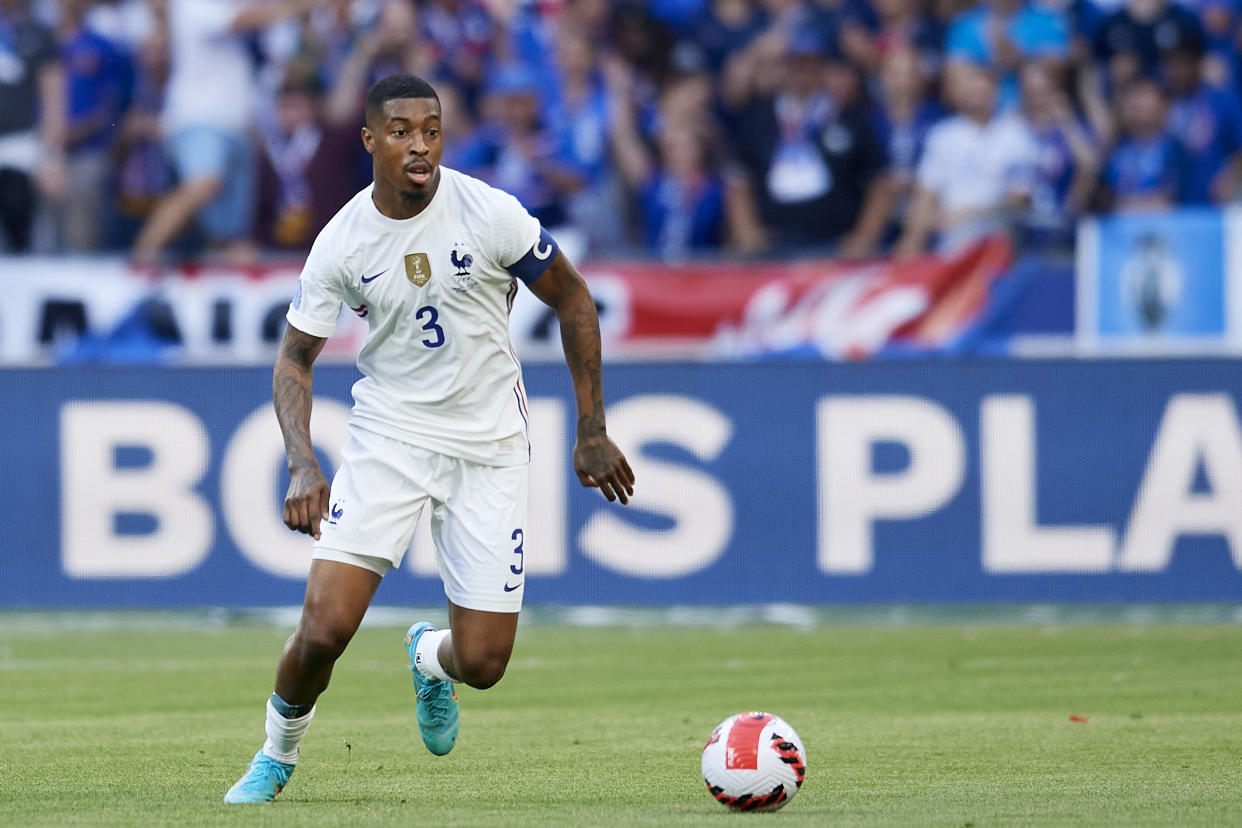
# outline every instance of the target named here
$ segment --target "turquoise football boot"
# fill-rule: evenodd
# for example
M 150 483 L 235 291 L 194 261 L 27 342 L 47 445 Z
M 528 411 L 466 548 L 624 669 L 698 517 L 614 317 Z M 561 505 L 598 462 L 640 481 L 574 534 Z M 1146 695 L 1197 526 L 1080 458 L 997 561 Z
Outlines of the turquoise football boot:
M 286 785 L 296 765 L 283 763 L 268 757 L 260 750 L 250 763 L 245 774 L 229 789 L 224 798 L 225 803 L 255 803 L 272 801 Z
M 437 629 L 428 622 L 418 622 L 409 629 L 404 638 L 416 693 L 416 714 L 421 736 L 428 750 L 436 755 L 444 755 L 451 751 L 455 744 L 459 729 L 459 709 L 453 682 L 426 677 L 416 667 L 416 650 L 421 634 Z

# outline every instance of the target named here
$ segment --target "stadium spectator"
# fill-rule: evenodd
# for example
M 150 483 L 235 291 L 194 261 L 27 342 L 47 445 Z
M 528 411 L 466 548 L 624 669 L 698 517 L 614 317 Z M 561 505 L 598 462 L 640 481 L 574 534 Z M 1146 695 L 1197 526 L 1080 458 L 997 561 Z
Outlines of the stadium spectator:
M 1207 84 L 1202 77 L 1204 43 L 1190 30 L 1174 29 L 1167 42 L 1162 43 L 1161 67 L 1171 96 L 1169 123 L 1172 133 L 1188 152 L 1189 161 L 1185 200 L 1195 203 L 1224 203 L 1234 200 L 1242 189 L 1242 110 L 1236 94 Z
M 164 93 L 169 70 L 169 46 L 167 32 L 162 24 L 156 24 L 135 55 L 135 78 L 132 102 L 122 121 L 117 140 L 112 149 L 116 178 L 115 184 L 117 226 L 110 231 L 108 247 L 113 248 L 129 248 L 138 229 L 137 223 L 142 222 L 170 187 L 171 172 L 161 146 L 160 113 L 163 109 Z
M 492 50 L 494 23 L 486 6 L 478 0 L 426 0 L 420 4 L 419 23 L 422 44 L 429 50 L 435 76 L 444 78 L 453 83 L 463 93 L 467 101 L 473 103 L 479 93 Z
M 1018 71 L 1023 64 L 1036 61 L 1047 63 L 1059 70 L 1067 61 L 1070 51 L 1070 34 L 1067 22 L 1059 12 L 1025 0 L 987 0 L 958 15 L 948 29 L 945 48 L 947 61 L 961 61 L 993 67 L 1001 79 L 1000 98 L 1003 107 L 1015 103 L 1018 95 Z
M 1185 200 L 1191 179 L 1190 161 L 1185 148 L 1171 132 L 1168 115 L 1169 103 L 1166 90 L 1155 79 L 1141 76 L 1130 81 L 1122 90 L 1120 111 L 1123 137 L 1112 153 L 1105 171 L 1103 201 L 1107 208 L 1120 211 L 1168 208 Z
M 620 207 L 615 177 L 611 173 L 609 137 L 610 91 L 604 82 L 597 54 L 585 32 L 563 26 L 557 40 L 556 59 L 552 77 L 556 80 L 550 89 L 544 117 L 550 131 L 563 137 L 574 165 L 582 174 L 582 187 L 569 201 L 568 210 L 571 223 L 585 231 L 590 249 L 617 248 L 625 239 L 624 214 Z
M 54 34 L 34 19 L 27 0 L 0 0 L 0 231 L 8 251 L 25 252 L 31 248 L 33 224 L 40 197 L 59 202 L 67 192 L 65 161 L 66 136 L 64 75 Z
M 938 251 L 953 252 L 991 234 L 1012 230 L 1017 218 L 1029 207 L 1038 149 L 1033 137 L 1019 116 L 998 107 L 998 82 L 993 70 L 961 61 L 950 66 L 946 80 L 949 99 L 957 114 L 938 123 L 930 130 L 917 172 L 916 191 L 897 251 L 905 256 L 926 250 L 933 236 L 938 235 Z
M 1072 241 L 1077 218 L 1087 205 L 1100 170 L 1100 157 L 1094 142 L 1063 91 L 1046 68 L 1037 64 L 1029 64 L 1023 68 L 1021 75 L 1021 100 L 1022 112 L 1037 145 L 1037 162 L 1032 183 L 1028 241 L 1041 245 L 1064 245 Z
M 873 53 L 864 65 L 869 71 L 881 70 L 889 56 L 897 52 L 909 50 L 917 54 L 917 67 L 928 82 L 939 74 L 942 57 L 943 27 L 923 11 L 921 4 L 913 0 L 873 0 L 879 21 L 874 41 Z
M 320 72 L 336 90 L 327 102 L 327 120 L 336 123 L 352 121 L 363 104 L 366 90 L 378 79 L 393 74 L 408 73 L 426 77 L 431 77 L 431 52 L 421 48 L 413 5 L 407 0 L 384 0 L 371 27 L 357 36 L 344 37 L 339 29 L 332 28 L 323 20 L 323 30 L 316 26 L 313 54 L 319 57 Z M 339 7 L 333 19 L 339 22 L 348 9 Z M 337 63 L 347 40 L 348 47 L 344 59 Z
M 286 76 L 279 89 L 272 123 L 265 124 L 260 136 L 261 158 L 256 228 L 261 242 L 283 248 L 305 249 L 336 212 L 367 183 L 367 179 L 357 118 L 342 122 L 329 120 L 325 115 L 324 92 L 311 64 L 294 60 L 286 66 Z
M 760 8 L 751 0 L 714 0 L 703 8 L 694 24 L 692 39 L 703 51 L 707 59 L 709 67 L 713 73 L 719 73 L 730 56 L 746 46 L 765 29 L 765 18 Z
M 675 259 L 721 247 L 725 236 L 726 212 L 724 183 L 710 157 L 710 137 L 701 118 L 694 118 L 695 104 L 679 104 L 686 96 L 670 91 L 662 102 L 661 121 L 655 136 L 655 153 L 650 151 L 640 131 L 630 94 L 629 68 L 619 61 L 609 63 L 609 85 L 613 105 L 610 118 L 613 149 L 618 166 L 631 192 L 635 194 L 641 218 L 643 242 L 647 251 L 666 259 Z
M 944 115 L 942 107 L 927 96 L 927 82 L 919 56 L 911 45 L 887 51 L 881 66 L 880 93 L 874 111 L 874 123 L 876 134 L 887 150 L 889 161 L 889 184 L 893 189 L 895 202 L 886 236 L 890 239 L 895 238 L 905 217 L 913 190 L 917 165 L 930 130 Z
M 195 217 L 208 241 L 236 259 L 250 259 L 254 253 L 249 238 L 254 201 L 255 165 L 248 134 L 256 92 L 251 57 L 240 34 L 264 28 L 274 22 L 307 11 L 312 0 L 287 0 L 252 6 L 238 0 L 170 0 L 168 7 L 171 67 L 162 119 L 166 150 L 178 177 L 177 187 L 159 202 L 134 242 L 134 258 L 141 263 L 152 263 Z
M 56 205 L 63 245 L 70 251 L 84 252 L 99 248 L 107 215 L 111 210 L 111 150 L 133 94 L 134 70 L 130 56 L 91 28 L 85 20 L 91 0 L 62 0 L 57 31 L 67 84 L 66 172 L 72 187 L 72 195 Z
M 131 56 L 135 55 L 141 47 L 153 34 L 158 25 L 157 12 L 161 14 L 166 3 L 162 0 L 96 0 L 90 3 L 85 15 L 85 25 L 118 47 Z
M 1182 0 L 1182 4 L 1197 16 L 1202 26 L 1205 39 L 1202 73 L 1205 80 L 1214 86 L 1236 89 L 1242 77 L 1242 56 L 1238 53 L 1239 40 L 1242 34 L 1239 30 L 1240 20 L 1239 13 L 1240 9 L 1236 0 Z
M 1095 42 L 1096 58 L 1102 63 L 1105 74 L 1102 83 L 1105 91 L 1118 90 L 1130 80 L 1142 75 L 1153 76 L 1159 72 L 1160 42 L 1182 37 L 1203 37 L 1202 26 L 1195 15 L 1180 5 L 1163 0 L 1127 0 L 1126 4 L 1109 14 L 1100 25 Z
M 891 208 L 892 194 L 886 179 L 887 155 L 857 97 L 860 91 L 856 72 L 826 45 L 815 30 L 802 30 L 789 42 L 783 61 L 783 79 L 776 94 L 757 96 L 744 107 L 730 113 L 729 129 L 737 159 L 744 172 L 756 210 L 738 210 L 739 217 L 754 213 L 762 225 L 762 234 L 775 248 L 787 250 L 822 248 L 836 244 L 857 255 L 875 248 Z
M 484 119 L 457 156 L 464 171 L 516 196 L 526 209 L 547 227 L 558 227 L 567 221 L 569 199 L 582 188 L 584 177 L 564 136 L 555 134 L 542 122 L 537 77 L 530 69 L 518 63 L 497 68 L 489 79 L 483 103 Z

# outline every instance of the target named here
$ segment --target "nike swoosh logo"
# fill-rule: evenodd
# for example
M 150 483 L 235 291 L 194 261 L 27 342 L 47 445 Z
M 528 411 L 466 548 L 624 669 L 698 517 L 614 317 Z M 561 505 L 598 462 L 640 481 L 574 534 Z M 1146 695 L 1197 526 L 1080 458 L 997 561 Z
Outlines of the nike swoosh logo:
M 520 583 L 514 586 L 511 586 L 506 583 L 504 586 L 504 592 L 511 592 L 516 590 L 522 586 L 522 582 L 518 582 Z
M 361 282 L 365 284 L 375 280 L 387 272 L 388 268 L 370 277 L 362 277 Z
M 541 249 L 540 244 L 542 242 L 537 242 L 533 250 L 533 253 L 536 259 L 541 260 L 546 260 L 550 255 L 553 248 L 552 244 L 547 244 L 546 249 Z

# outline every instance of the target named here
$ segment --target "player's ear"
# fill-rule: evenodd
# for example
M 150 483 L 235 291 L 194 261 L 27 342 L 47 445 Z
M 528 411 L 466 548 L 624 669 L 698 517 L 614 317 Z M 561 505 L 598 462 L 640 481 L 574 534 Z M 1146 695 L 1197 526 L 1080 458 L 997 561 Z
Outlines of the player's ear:
M 367 125 L 361 128 L 361 139 L 364 147 L 369 154 L 374 154 L 374 135 Z

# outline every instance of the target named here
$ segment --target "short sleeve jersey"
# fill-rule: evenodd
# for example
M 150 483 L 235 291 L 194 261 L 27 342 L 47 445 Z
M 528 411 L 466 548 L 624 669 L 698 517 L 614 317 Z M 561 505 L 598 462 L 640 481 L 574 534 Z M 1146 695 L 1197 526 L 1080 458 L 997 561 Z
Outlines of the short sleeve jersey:
M 519 363 L 509 338 L 508 315 L 518 288 L 518 276 L 533 282 L 552 260 L 554 247 L 535 219 L 512 196 L 441 165 L 439 188 L 423 212 L 400 221 L 382 215 L 372 201 L 372 186 L 353 197 L 316 237 L 287 314 L 288 323 L 307 334 L 325 338 L 333 334 L 343 302 L 369 323 L 369 333 L 357 359 L 363 377 L 353 387 L 352 425 L 445 454 L 485 465 L 516 465 L 528 462 L 527 406 Z

